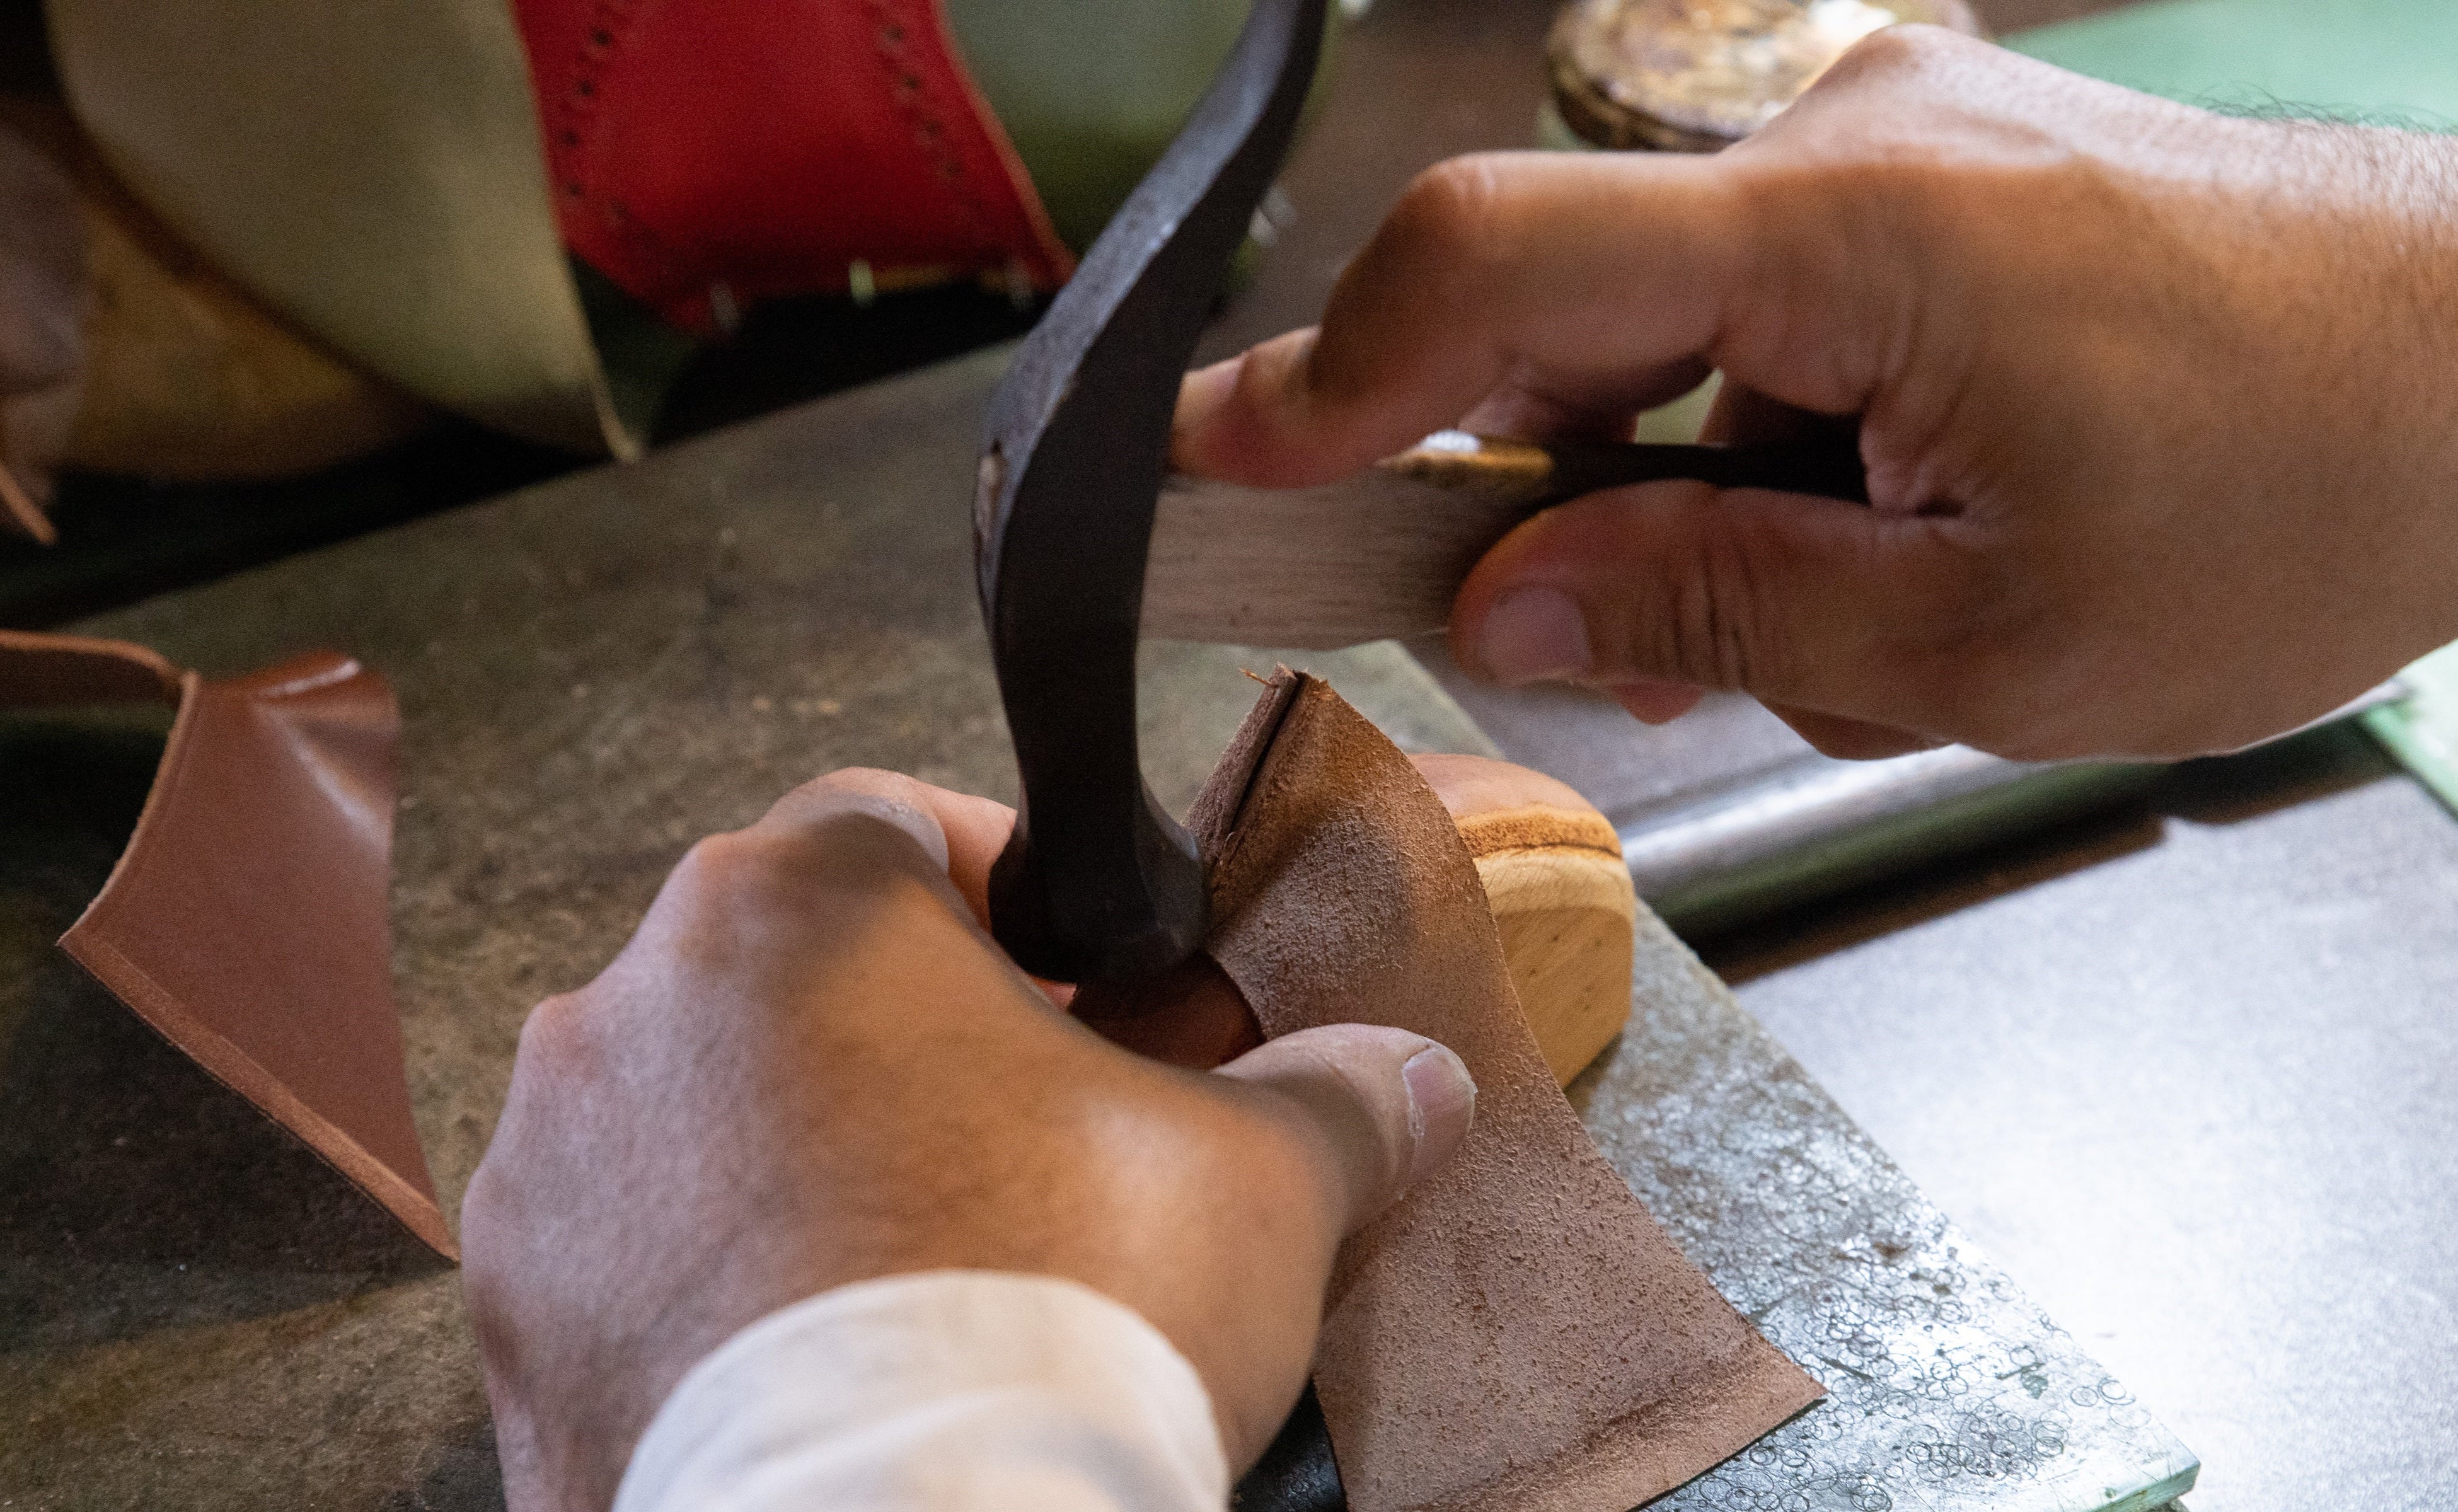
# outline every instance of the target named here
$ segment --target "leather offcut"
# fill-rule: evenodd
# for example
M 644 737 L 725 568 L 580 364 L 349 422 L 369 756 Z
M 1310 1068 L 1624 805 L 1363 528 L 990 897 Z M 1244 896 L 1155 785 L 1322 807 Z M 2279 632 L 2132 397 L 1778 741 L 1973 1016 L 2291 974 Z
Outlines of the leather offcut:
M 302 1141 L 441 1255 L 455 1256 L 412 1115 L 390 970 L 388 883 L 399 716 L 385 679 L 347 657 L 318 652 L 235 680 L 208 681 L 128 642 L 0 632 L 0 709 L 157 701 L 177 710 L 151 791 L 130 840 L 104 886 L 60 942 L 62 948 L 165 1039 Z
M 1053 290 L 1073 268 L 1013 148 L 964 66 L 937 0 L 826 0 L 792 7 L 739 0 L 670 8 L 620 0 L 518 0 L 514 7 L 533 73 L 558 221 L 568 247 L 623 289 L 682 328 L 705 333 L 730 324 L 729 305 L 772 296 L 848 292 L 855 263 L 885 289 L 979 275 L 1020 282 L 1018 292 Z
M 1209 863 L 1216 925 L 1209 949 L 1270 1036 L 1364 1016 L 1439 1039 L 1462 1055 L 1480 1087 L 1474 1127 L 1452 1163 L 1346 1241 L 1333 1277 L 1315 1378 L 1349 1504 L 1357 1512 L 1621 1512 L 1707 1471 L 1818 1399 L 1823 1389 L 1739 1316 L 1648 1214 L 1595 1148 L 1555 1085 L 1521 1015 L 1473 862 L 1445 807 L 1397 748 L 1319 680 L 1282 670 L 1255 708 L 1190 816 Z

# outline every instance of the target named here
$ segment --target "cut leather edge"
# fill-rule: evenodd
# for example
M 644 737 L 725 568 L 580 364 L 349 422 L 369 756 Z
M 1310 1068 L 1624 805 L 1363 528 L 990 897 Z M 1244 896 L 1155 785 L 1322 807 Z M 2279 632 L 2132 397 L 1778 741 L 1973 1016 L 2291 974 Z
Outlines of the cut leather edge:
M 133 643 L 94 637 L 0 630 L 0 709 L 60 707 L 81 703 L 156 702 L 175 708 L 183 700 L 185 673 L 149 648 Z M 40 661 L 51 675 L 27 673 L 29 663 Z
M 60 707 L 76 703 L 163 701 L 177 711 L 138 818 L 102 887 L 57 942 L 58 946 L 159 1036 L 365 1193 L 420 1242 L 447 1259 L 458 1261 L 458 1249 L 433 1192 L 421 1191 L 365 1150 L 354 1137 L 305 1104 L 285 1084 L 98 935 L 100 925 L 115 912 L 122 883 L 176 790 L 177 777 L 192 744 L 202 674 L 180 671 L 149 648 L 128 642 L 0 631 L 0 651 L 57 653 L 65 658 L 97 664 L 107 678 L 115 668 L 144 680 L 133 685 L 99 684 L 84 697 L 60 693 L 9 702 L 9 707 Z M 338 658 L 330 671 L 361 672 L 354 658 Z
M 363 1192 L 420 1242 L 444 1258 L 457 1262 L 460 1253 L 436 1198 L 416 1189 L 365 1150 L 351 1136 L 306 1106 L 273 1074 L 222 1035 L 200 1023 L 179 1001 L 105 942 L 81 937 L 74 925 L 57 943 L 86 971 L 131 1008 L 147 1026 Z

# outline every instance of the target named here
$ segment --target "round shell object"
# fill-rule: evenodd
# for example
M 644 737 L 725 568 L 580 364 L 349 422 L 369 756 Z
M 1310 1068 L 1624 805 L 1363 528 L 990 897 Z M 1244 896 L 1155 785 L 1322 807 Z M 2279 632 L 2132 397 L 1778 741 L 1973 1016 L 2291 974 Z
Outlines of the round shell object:
M 1982 30 L 1965 0 L 1572 0 L 1553 27 L 1548 49 L 1553 104 L 1565 126 L 1583 142 L 1603 148 L 1712 152 L 1739 140 L 1780 114 L 1856 42 L 1883 27 L 1906 22 L 1936 24 L 1977 36 Z

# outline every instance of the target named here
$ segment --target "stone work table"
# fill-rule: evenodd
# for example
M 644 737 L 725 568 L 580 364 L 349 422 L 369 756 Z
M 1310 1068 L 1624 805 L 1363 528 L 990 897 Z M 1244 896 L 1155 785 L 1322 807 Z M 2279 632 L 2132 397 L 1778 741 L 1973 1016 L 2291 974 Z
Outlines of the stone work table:
M 994 352 L 720 433 L 632 468 L 585 474 L 156 601 L 79 627 L 146 642 L 215 674 L 323 645 L 358 653 L 396 680 L 406 720 L 394 887 L 395 962 L 418 1118 L 448 1213 L 454 1211 L 499 1108 L 521 1019 L 539 996 L 584 982 L 615 951 L 668 867 L 699 834 L 746 822 L 795 781 L 844 764 L 889 765 L 951 787 L 1007 797 L 1014 780 L 971 596 L 968 529 L 975 415 L 1005 356 Z M 100 882 L 143 796 L 160 731 L 142 722 L 14 718 L 0 733 L 0 1505 L 476 1509 L 500 1503 L 490 1433 L 454 1273 L 426 1257 L 324 1170 L 139 1028 L 48 944 Z M 1635 1029 L 1573 1092 L 1608 1153 L 1723 1289 L 1835 1393 L 1831 1400 L 1671 1502 L 1684 1507 L 2137 1509 L 2193 1461 L 1947 1224 L 1668 933 L 1645 939 Z M 1147 654 L 1147 765 L 1165 799 L 1182 804 L 1224 743 L 1270 653 L 1161 645 Z M 1479 750 L 1482 739 L 1410 660 L 1389 647 L 1305 660 L 1409 746 Z

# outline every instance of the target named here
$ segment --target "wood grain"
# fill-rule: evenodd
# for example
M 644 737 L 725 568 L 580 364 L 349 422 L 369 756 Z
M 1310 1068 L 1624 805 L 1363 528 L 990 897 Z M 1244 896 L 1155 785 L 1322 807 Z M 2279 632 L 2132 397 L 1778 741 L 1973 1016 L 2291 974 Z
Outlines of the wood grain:
M 1613 825 L 1576 792 L 1552 777 L 1510 763 L 1460 756 L 1423 756 L 1412 760 L 1449 813 L 1476 866 L 1525 1019 L 1557 1084 L 1568 1084 L 1619 1036 L 1630 1016 L 1636 898 Z
M 1147 570 L 1141 628 L 1145 636 L 1323 650 L 1439 630 L 1447 623 L 1454 590 L 1478 558 L 1526 512 L 1525 505 L 1475 489 L 1445 489 L 1385 472 L 1371 471 L 1342 483 L 1310 489 L 1268 490 L 1194 479 L 1174 479 L 1161 494 Z

